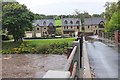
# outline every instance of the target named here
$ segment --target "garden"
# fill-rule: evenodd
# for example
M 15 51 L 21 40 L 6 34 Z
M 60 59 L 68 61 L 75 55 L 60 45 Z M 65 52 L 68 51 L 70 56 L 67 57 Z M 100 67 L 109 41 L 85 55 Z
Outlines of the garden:
M 67 48 L 71 46 L 73 41 L 74 41 L 74 38 L 60 38 L 56 39 L 38 39 L 24 40 L 23 42 L 19 42 L 18 44 L 18 42 L 8 41 L 3 41 L 2 44 L 3 48 L 2 46 L 2 54 L 19 54 L 28 53 L 43 54 L 62 54 L 66 53 L 67 49 Z

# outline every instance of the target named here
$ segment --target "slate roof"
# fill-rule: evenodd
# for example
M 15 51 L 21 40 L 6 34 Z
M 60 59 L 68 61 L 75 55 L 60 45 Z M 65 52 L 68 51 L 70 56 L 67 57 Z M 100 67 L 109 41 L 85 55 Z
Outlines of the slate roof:
M 40 20 L 34 20 L 33 23 L 34 26 L 40 25 L 38 26 L 48 26 L 52 23 L 55 27 L 55 20 L 53 19 L 44 19 Z
M 62 26 L 80 26 L 81 24 L 81 20 L 78 18 L 63 18 L 62 21 Z M 77 21 L 79 21 L 79 24 L 76 24 Z M 67 24 L 65 24 L 65 21 L 67 21 Z M 71 20 L 73 23 L 74 24 L 71 24 Z
M 93 17 L 91 18 L 85 18 L 84 21 L 84 25 L 98 25 L 101 21 L 105 22 L 105 19 L 101 17 Z

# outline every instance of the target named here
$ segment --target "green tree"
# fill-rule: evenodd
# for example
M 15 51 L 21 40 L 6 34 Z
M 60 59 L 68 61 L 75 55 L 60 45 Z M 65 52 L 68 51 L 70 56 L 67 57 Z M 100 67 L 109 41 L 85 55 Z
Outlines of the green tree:
M 114 2 L 110 2 L 112 3 L 107 2 L 106 5 L 105 13 L 104 13 L 106 20 L 105 29 L 106 27 L 105 31 L 110 32 L 112 32 L 116 30 L 120 30 L 120 1 L 116 2 L 118 3 Z
M 118 10 L 118 7 L 116 2 L 106 2 L 105 7 L 105 13 L 104 14 L 107 21 L 108 19 L 108 22 L 111 18 L 111 17 L 114 13 L 115 12 Z
M 118 11 L 114 13 L 111 18 L 110 21 L 109 20 L 107 27 L 108 25 L 107 30 L 108 31 L 112 32 L 116 30 L 120 30 L 120 11 Z
M 80 18 L 81 20 L 82 26 L 84 22 L 84 18 L 90 18 L 92 16 L 87 12 L 82 13 L 76 9 L 74 15 L 76 18 Z
M 34 14 L 34 18 L 35 20 L 40 19 L 44 19 L 45 17 L 45 15 L 41 14 Z
M 24 36 L 25 32 L 27 29 L 31 29 L 32 27 L 32 21 L 34 18 L 33 13 L 29 11 L 25 5 L 22 5 L 16 2 L 11 3 L 13 4 L 8 4 L 3 6 L 2 9 L 3 7 L 2 11 L 3 9 L 2 20 L 2 25 L 4 29 L 7 29 L 8 33 L 12 35 L 13 35 L 14 40 L 15 42 L 22 41 L 22 39 Z
M 97 14 L 93 14 L 92 17 L 101 17 L 101 15 Z

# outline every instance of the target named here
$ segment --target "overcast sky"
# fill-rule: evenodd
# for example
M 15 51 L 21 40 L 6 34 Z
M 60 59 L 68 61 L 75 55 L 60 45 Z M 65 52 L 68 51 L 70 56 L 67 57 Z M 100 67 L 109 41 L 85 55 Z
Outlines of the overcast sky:
M 109 1 L 110 2 L 116 2 L 119 0 L 17 0 L 19 3 L 24 4 L 28 7 L 28 10 L 29 8 L 32 12 L 40 14 L 50 15 L 54 15 L 69 14 L 73 14 L 75 10 L 76 9 L 82 12 L 83 12 L 85 11 L 90 13 L 91 14 L 99 14 L 103 12 L 105 8 L 104 7 L 105 3 Z

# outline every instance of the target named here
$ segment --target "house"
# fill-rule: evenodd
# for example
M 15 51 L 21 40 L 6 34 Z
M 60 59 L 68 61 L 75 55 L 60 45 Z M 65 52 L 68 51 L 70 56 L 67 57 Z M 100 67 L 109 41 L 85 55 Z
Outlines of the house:
M 63 18 L 62 21 L 62 32 L 63 36 L 68 37 L 74 37 L 78 35 L 78 33 L 81 29 L 81 20 L 78 18 Z
M 104 30 L 105 20 L 104 18 L 100 17 L 93 17 L 89 18 L 85 18 L 84 21 L 84 32 L 93 32 L 93 34 L 98 34 L 102 31 Z
M 33 31 L 27 31 L 26 33 L 26 37 L 46 37 L 55 35 L 56 29 L 55 24 L 55 20 L 51 19 L 44 19 L 40 20 L 34 20 L 33 23 L 34 28 L 33 26 Z

